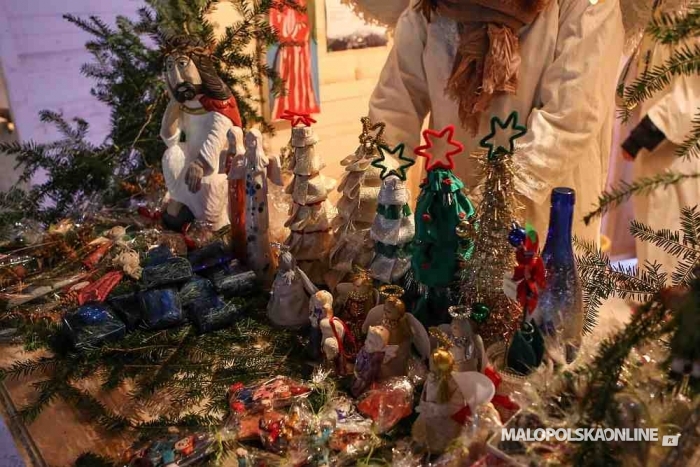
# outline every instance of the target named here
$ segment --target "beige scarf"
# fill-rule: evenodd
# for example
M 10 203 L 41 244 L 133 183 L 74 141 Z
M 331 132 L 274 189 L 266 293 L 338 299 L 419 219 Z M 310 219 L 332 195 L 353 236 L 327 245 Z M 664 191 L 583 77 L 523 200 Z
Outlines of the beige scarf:
M 517 89 L 519 67 L 521 62 L 518 32 L 521 28 L 531 23 L 548 5 L 550 0 L 425 0 L 419 7 L 425 13 L 433 8 L 439 15 L 449 18 L 457 22 L 460 36 L 459 47 L 446 89 L 447 93 L 458 102 L 460 119 L 464 127 L 474 135 L 478 132 L 480 114 L 487 109 L 497 93 L 515 93 Z

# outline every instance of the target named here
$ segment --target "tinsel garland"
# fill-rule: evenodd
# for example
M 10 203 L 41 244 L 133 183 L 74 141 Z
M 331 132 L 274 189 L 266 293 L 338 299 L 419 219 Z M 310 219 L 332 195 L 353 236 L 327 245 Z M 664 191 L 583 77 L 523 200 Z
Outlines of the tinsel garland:
M 471 308 L 477 305 L 486 306 L 489 310 L 489 315 L 485 322 L 478 325 L 477 331 L 482 337 L 486 345 L 501 341 L 509 341 L 511 335 L 519 326 L 521 311 L 519 306 L 507 297 L 503 291 L 503 276 L 512 271 L 515 262 L 514 251 L 508 242 L 508 234 L 512 223 L 518 220 L 518 212 L 521 208 L 515 194 L 512 156 L 505 154 L 496 154 L 490 158 L 485 154 L 479 153 L 473 156 L 479 163 L 482 179 L 480 190 L 483 195 L 477 209 L 477 228 L 472 231 L 475 246 L 472 255 L 465 263 L 461 273 L 462 284 L 461 289 L 463 304 Z

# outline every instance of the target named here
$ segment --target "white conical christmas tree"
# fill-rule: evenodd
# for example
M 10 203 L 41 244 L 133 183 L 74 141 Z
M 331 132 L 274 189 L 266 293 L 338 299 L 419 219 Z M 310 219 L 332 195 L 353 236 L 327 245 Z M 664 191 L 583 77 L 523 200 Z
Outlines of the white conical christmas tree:
M 331 226 L 336 210 L 327 198 L 329 191 L 335 187 L 336 181 L 319 173 L 325 167 L 315 149 L 318 140 L 310 126 L 298 126 L 292 128 L 291 146 L 294 152 L 290 168 L 294 175 L 293 181 L 286 189 L 286 193 L 292 195 L 293 204 L 290 211 L 290 217 L 284 225 L 290 229 L 290 234 L 285 243 L 301 268 L 315 283 L 322 283 L 323 275 L 327 270 L 328 252 L 332 239 Z
M 395 175 L 390 175 L 383 179 L 378 198 L 377 214 L 372 225 L 370 236 L 375 242 L 375 256 L 370 266 L 370 274 L 376 279 L 386 283 L 398 283 L 411 267 L 411 255 L 410 250 L 415 231 L 414 218 L 409 205 L 410 197 L 410 192 L 406 187 L 405 181 Z
M 377 145 L 381 140 L 384 127 L 383 123 L 373 125 L 367 116 L 361 119 L 363 130 L 359 138 L 360 144 L 354 153 L 340 162 L 346 169 L 338 190 L 342 195 L 337 205 L 338 216 L 334 219 L 334 244 L 330 253 L 330 271 L 326 278 L 332 288 L 349 273 L 353 272 L 355 265 L 366 269 L 373 257 L 373 244 L 369 233 L 376 214 L 378 196 L 381 183 L 380 170 L 370 164 L 379 156 Z

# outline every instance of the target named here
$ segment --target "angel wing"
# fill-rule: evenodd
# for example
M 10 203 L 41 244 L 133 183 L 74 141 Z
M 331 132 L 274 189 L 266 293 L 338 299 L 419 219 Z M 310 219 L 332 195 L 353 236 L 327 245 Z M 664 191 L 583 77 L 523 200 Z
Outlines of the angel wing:
M 386 345 L 384 349 L 384 354 L 383 363 L 386 363 L 391 360 L 397 356 L 399 346 L 397 345 Z
M 374 307 L 369 311 L 365 320 L 363 324 L 362 329 L 363 333 L 367 333 L 370 326 L 381 324 L 383 319 L 384 311 L 384 305 L 379 305 Z
M 487 403 L 492 399 L 495 394 L 496 389 L 492 381 L 482 373 L 474 371 L 456 372 L 452 375 L 473 414 L 479 406 Z
M 431 350 L 430 338 L 424 326 L 410 313 L 406 313 L 406 317 L 410 325 L 413 337 L 413 343 L 416 347 L 421 355 L 422 358 L 427 360 L 430 356 Z
M 489 364 L 483 340 L 478 334 L 474 334 L 473 338 L 475 346 L 475 356 L 477 360 L 477 370 L 483 373 L 484 370 Z

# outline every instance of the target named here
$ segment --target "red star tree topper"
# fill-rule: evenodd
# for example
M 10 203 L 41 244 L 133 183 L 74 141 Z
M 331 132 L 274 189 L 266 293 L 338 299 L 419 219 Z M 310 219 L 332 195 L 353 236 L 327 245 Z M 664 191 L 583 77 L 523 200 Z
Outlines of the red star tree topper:
M 288 120 L 291 122 L 291 126 L 295 127 L 301 124 L 307 127 L 311 126 L 312 123 L 316 123 L 316 120 L 311 117 L 309 113 L 301 113 L 289 110 L 285 110 L 281 116 L 282 119 Z
M 427 129 L 422 132 L 426 144 L 415 148 L 414 153 L 418 156 L 426 158 L 426 170 L 430 171 L 436 168 L 441 168 L 449 170 L 454 169 L 454 164 L 453 157 L 464 150 L 464 146 L 458 141 L 454 139 L 454 134 L 455 128 L 452 124 L 439 131 Z M 436 154 L 430 151 L 435 148 L 435 141 L 446 138 L 446 146 L 454 148 L 441 154 Z

